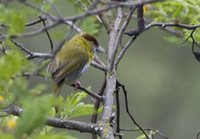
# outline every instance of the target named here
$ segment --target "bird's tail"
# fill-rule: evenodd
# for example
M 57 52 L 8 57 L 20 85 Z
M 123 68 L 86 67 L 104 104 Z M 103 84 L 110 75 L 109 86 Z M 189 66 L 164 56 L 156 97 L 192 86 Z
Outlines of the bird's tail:
M 58 95 L 59 97 L 62 91 L 62 87 L 64 82 L 64 80 L 61 80 L 61 81 L 57 83 L 58 82 L 53 82 L 53 91 L 54 95 L 58 97 Z
M 62 82 L 61 80 L 58 84 L 57 82 L 53 82 L 53 92 L 55 97 L 59 99 L 58 97 L 59 97 L 62 91 L 62 88 L 64 81 L 63 79 Z M 56 101 L 55 104 L 54 109 L 55 107 L 55 112 L 57 113 L 57 117 L 61 117 L 59 115 L 60 108 L 59 103 L 59 101 Z

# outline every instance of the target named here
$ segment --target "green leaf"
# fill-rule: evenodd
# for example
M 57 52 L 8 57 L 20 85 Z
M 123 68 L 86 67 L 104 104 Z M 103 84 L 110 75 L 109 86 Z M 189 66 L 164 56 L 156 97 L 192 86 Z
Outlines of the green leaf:
M 140 135 L 135 139 L 146 139 L 146 137 L 143 133 L 142 135 Z
M 18 12 L 17 10 L 13 10 L 6 8 L 5 7 L 1 5 L 0 8 L 0 22 L 8 26 L 9 27 L 8 30 L 8 35 L 15 35 L 24 31 L 25 23 L 25 19 L 22 13 Z
M 9 20 L 9 24 L 8 24 L 10 28 L 9 29 L 9 33 L 10 35 L 14 35 L 20 33 L 22 33 L 24 30 L 25 24 L 25 20 L 22 14 L 15 11 L 15 13 L 11 12 L 10 15 L 7 16 L 10 16 L 11 19 L 10 20 L 8 19 Z
M 0 83 L 1 85 L 1 81 L 5 83 L 7 81 L 8 81 L 15 76 L 19 74 L 25 69 L 26 69 L 28 65 L 27 61 L 24 57 L 24 55 L 20 54 L 22 53 L 16 50 L 9 50 L 11 51 L 7 51 L 7 54 L 2 56 L 0 59 Z
M 87 93 L 83 92 L 76 92 L 75 94 L 70 97 L 67 97 L 71 100 L 69 100 L 71 104 L 71 105 L 75 106 L 76 105 L 88 96 Z
M 88 94 L 84 92 L 78 92 L 68 96 L 66 101 L 62 103 L 64 103 L 64 109 L 63 114 L 65 118 L 72 118 L 82 116 L 93 115 L 91 114 L 95 113 L 94 107 L 93 104 L 84 104 L 86 103 L 82 102 L 84 98 L 85 99 L 88 95 Z M 102 106 L 98 111 L 99 113 L 102 112 Z
M 16 133 L 18 137 L 22 136 L 24 134 L 31 134 L 35 129 L 40 127 L 45 124 L 47 116 L 48 116 L 51 110 L 52 104 L 52 97 L 48 96 L 44 96 L 37 98 L 30 103 L 30 102 L 26 104 L 25 108 L 24 106 L 24 111 L 21 116 L 17 123 Z
M 72 110 L 72 113 L 69 118 L 72 118 L 82 116 L 92 115 L 94 112 L 94 108 L 93 104 L 89 104 L 79 103 L 79 104 L 75 106 Z
M 100 31 L 100 28 L 101 26 L 96 17 L 92 16 L 90 17 L 88 17 L 83 20 L 82 28 L 84 32 L 86 32 L 93 35 L 97 35 Z

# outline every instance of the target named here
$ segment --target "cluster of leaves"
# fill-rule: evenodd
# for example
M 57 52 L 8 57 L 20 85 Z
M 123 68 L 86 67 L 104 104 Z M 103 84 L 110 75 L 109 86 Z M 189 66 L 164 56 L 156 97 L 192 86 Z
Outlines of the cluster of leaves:
M 75 138 L 66 134 L 60 133 L 56 133 L 49 127 L 44 125 L 48 116 L 55 116 L 55 112 L 53 107 L 55 106 L 55 102 L 57 102 L 56 98 L 51 95 L 45 93 L 46 91 L 46 85 L 42 84 L 38 84 L 31 88 L 30 87 L 27 79 L 22 76 L 24 71 L 29 71 L 32 66 L 30 62 L 26 60 L 25 56 L 18 50 L 13 48 L 13 49 L 9 50 L 6 54 L 1 56 L 0 61 L 0 99 L 1 115 L 7 114 L 3 112 L 3 109 L 8 107 L 13 104 L 23 107 L 24 111 L 19 119 L 15 116 L 8 116 L 4 118 L 1 118 L 0 123 L 0 136 L 6 139 L 24 138 L 43 139 L 51 137 L 51 138 L 68 139 L 75 139 Z M 60 104 L 65 110 L 61 111 L 63 117 L 67 118 L 80 117 L 78 116 L 90 115 L 94 112 L 92 104 L 85 104 L 81 101 L 87 97 L 87 94 L 83 92 L 79 92 L 70 95 L 67 100 L 63 100 Z
M 6 50 L 4 54 L 0 52 L 0 115 L 5 117 L 0 117 L 0 137 L 6 139 L 26 138 L 35 139 L 76 139 L 66 133 L 61 132 L 57 133 L 50 127 L 45 125 L 48 116 L 55 116 L 55 112 L 54 107 L 58 100 L 54 97 L 47 90 L 48 85 L 39 82 L 35 85 L 31 84 L 30 80 L 23 73 L 31 73 L 38 70 L 39 66 L 26 59 L 26 55 L 20 50 L 9 40 L 9 36 L 16 35 L 25 32 L 25 23 L 30 19 L 30 14 L 34 16 L 31 17 L 37 17 L 38 13 L 30 10 L 22 12 L 25 9 L 17 7 L 20 9 L 14 8 L 6 7 L 0 3 L 0 26 L 1 35 L 6 36 L 4 40 L 1 40 L 0 47 Z M 94 112 L 92 104 L 85 104 L 83 101 L 88 95 L 83 92 L 77 92 L 79 93 L 71 94 L 65 101 L 62 97 L 60 104 L 63 108 L 62 114 L 64 118 L 72 118 L 81 116 L 90 115 Z M 20 119 L 16 116 L 11 115 L 7 115 L 4 111 L 5 108 L 7 108 L 13 104 L 22 107 L 24 111 L 22 113 Z M 50 10 L 52 3 L 48 4 L 43 3 L 42 8 L 46 11 Z M 43 2 L 43 1 L 36 0 L 36 4 Z M 89 20 L 87 24 L 89 24 Z
M 24 26 L 25 22 L 24 19 L 23 14 L 22 14 L 15 10 L 10 10 L 6 9 L 3 5 L 0 5 L 0 23 L 6 25 L 8 28 L 7 32 L 4 32 L 8 35 L 14 35 L 18 33 L 20 33 L 24 31 Z
M 75 92 L 77 93 L 73 93 L 69 95 L 65 101 L 61 101 L 62 107 L 63 107 L 62 116 L 65 118 L 70 119 L 68 118 L 73 118 L 82 116 L 86 116 L 91 115 L 95 113 L 93 104 L 86 104 L 82 101 L 88 97 L 88 94 L 84 92 Z M 101 112 L 102 111 L 102 107 L 100 108 L 99 108 L 98 112 Z
M 200 10 L 200 1 L 198 0 L 167 0 L 167 1 L 153 4 L 151 5 L 147 5 L 148 9 L 146 13 L 147 16 L 151 17 L 153 21 L 158 22 L 174 23 L 178 23 L 192 25 L 198 24 L 200 20 L 200 14 L 199 16 Z M 174 28 L 174 30 L 181 31 L 184 35 L 185 39 L 186 38 L 190 35 L 191 31 L 189 30 L 177 28 Z M 200 30 L 198 29 L 197 29 L 194 34 L 194 36 L 195 40 L 199 42 L 200 40 L 200 36 L 198 35 L 200 32 Z

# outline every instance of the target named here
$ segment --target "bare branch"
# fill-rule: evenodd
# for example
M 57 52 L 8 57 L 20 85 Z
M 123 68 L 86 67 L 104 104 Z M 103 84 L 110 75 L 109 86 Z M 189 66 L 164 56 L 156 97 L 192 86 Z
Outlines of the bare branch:
M 145 28 L 145 30 L 147 30 L 153 27 L 160 27 L 164 28 L 169 27 L 177 27 L 189 30 L 192 30 L 200 27 L 200 24 L 194 25 L 183 24 L 173 23 L 152 23 L 148 24 Z
M 105 78 L 103 82 L 99 91 L 98 95 L 103 96 L 104 91 L 106 86 L 106 75 Z M 93 123 L 97 123 L 97 117 L 98 113 L 94 112 L 91 118 L 91 122 Z M 98 110 L 100 105 L 100 101 L 96 99 L 94 103 L 94 111 L 97 111 Z M 92 139 L 97 139 L 97 135 L 96 134 L 92 134 Z
M 45 31 L 50 42 L 50 46 L 52 52 L 53 50 L 53 43 L 49 33 L 47 29 L 45 29 Z M 41 19 L 44 26 L 45 28 L 46 26 L 46 24 L 44 19 L 40 16 L 39 18 Z
M 32 26 L 41 22 L 44 20 L 47 20 L 43 18 L 39 18 L 39 19 L 31 21 L 32 22 L 26 23 L 27 24 L 24 26 L 30 27 L 28 26 Z
M 101 96 L 97 94 L 96 93 L 89 90 L 83 86 L 81 85 L 75 86 L 77 85 L 73 84 L 71 86 L 76 88 L 77 89 L 81 90 L 85 92 L 92 97 L 93 97 L 99 100 L 100 101 L 104 101 L 104 98 Z
M 137 122 L 133 116 L 131 114 L 129 110 L 129 108 L 128 104 L 129 106 L 128 102 L 127 91 L 124 85 L 122 84 L 118 81 L 117 82 L 117 86 L 122 88 L 124 95 L 125 99 L 125 103 L 126 111 L 133 122 L 139 129 L 146 137 L 147 139 L 151 139 L 150 138 L 145 131 Z
M 92 61 L 91 65 L 96 68 L 105 72 L 107 71 L 107 68 L 105 66 L 101 65 L 96 62 Z
M 115 49 L 115 39 L 117 36 L 122 18 L 122 9 L 120 8 L 118 8 L 118 12 L 114 23 L 113 26 L 114 26 L 109 35 L 108 54 L 107 52 L 108 58 L 108 64 L 107 62 L 108 73 L 106 79 L 106 88 L 105 101 L 102 116 L 100 122 L 103 126 L 103 127 L 107 129 L 107 132 L 104 131 L 100 132 L 100 134 L 101 138 L 108 139 L 114 139 L 114 134 L 112 127 L 110 127 L 110 119 L 112 115 L 113 99 L 114 101 L 113 95 L 116 85 L 116 75 L 115 70 L 113 64 L 114 64 L 114 60 L 117 49 L 116 47 Z
M 109 36 L 110 38 L 109 37 L 108 50 L 108 70 L 109 72 L 113 70 L 114 66 L 114 62 L 115 56 L 116 55 L 118 46 L 116 45 L 114 44 L 116 44 L 115 40 L 117 37 L 119 31 L 121 20 L 122 22 L 122 10 L 120 7 L 118 10 L 118 13 L 115 21 L 113 30 L 111 31 Z
M 16 41 L 17 40 L 11 39 L 10 39 L 13 43 L 23 51 L 27 53 L 28 55 L 32 55 L 34 53 L 32 52 L 23 46 L 23 44 Z
M 117 66 L 123 57 L 124 55 L 127 50 L 131 45 L 137 37 L 138 36 L 132 36 L 126 44 L 122 49 L 119 54 L 115 61 L 115 67 L 117 67 Z

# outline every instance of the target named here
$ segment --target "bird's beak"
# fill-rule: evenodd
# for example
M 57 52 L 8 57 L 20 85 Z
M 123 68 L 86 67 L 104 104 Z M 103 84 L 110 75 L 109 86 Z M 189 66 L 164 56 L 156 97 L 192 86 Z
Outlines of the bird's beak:
M 105 50 L 100 46 L 99 45 L 96 49 L 97 52 L 101 53 L 105 53 Z

